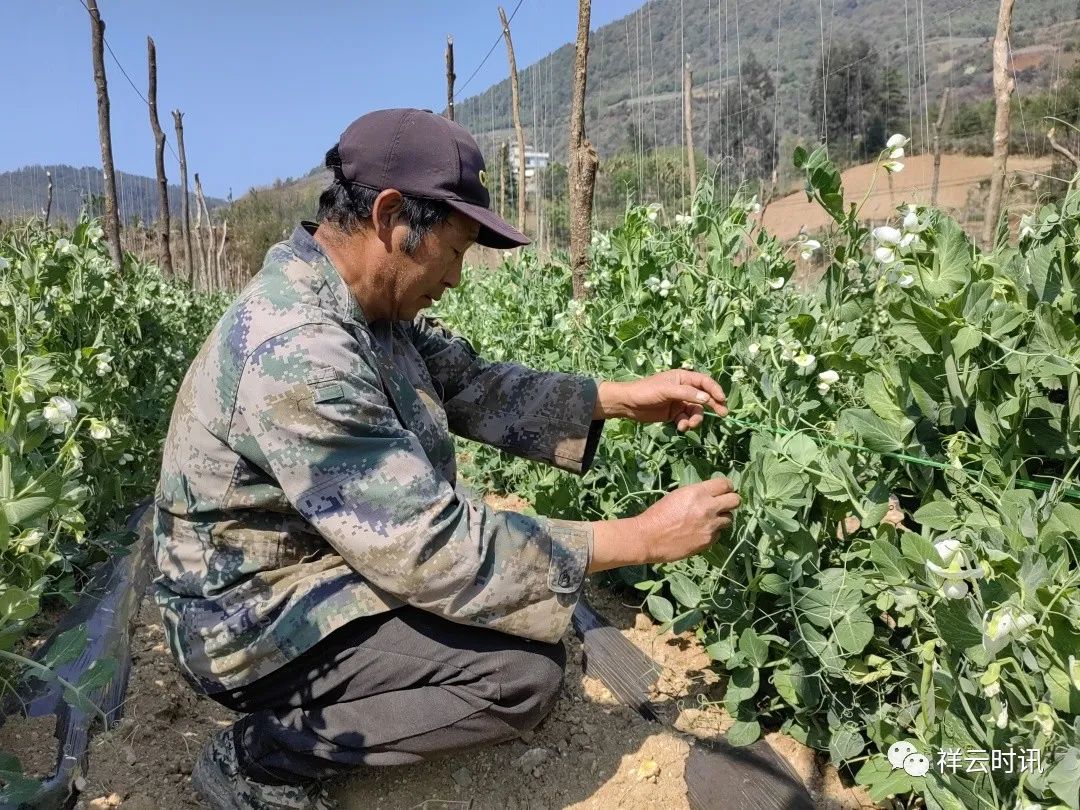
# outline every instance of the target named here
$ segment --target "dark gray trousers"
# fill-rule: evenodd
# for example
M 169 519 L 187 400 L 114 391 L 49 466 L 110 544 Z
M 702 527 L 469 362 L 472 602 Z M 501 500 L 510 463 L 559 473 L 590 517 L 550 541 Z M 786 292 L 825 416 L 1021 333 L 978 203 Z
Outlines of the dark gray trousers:
M 242 688 L 210 696 L 229 708 L 247 714 L 232 726 L 241 768 L 250 779 L 271 784 L 292 784 L 336 776 L 360 767 L 406 764 L 512 739 L 520 732 L 536 727 L 557 700 L 565 663 L 563 644 L 547 644 L 452 622 L 409 606 L 381 615 L 351 622 L 281 669 Z

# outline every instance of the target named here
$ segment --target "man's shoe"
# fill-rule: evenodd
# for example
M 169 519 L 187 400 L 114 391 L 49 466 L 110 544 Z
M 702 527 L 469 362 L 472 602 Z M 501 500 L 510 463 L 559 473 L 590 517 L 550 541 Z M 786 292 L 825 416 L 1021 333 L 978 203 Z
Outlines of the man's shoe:
M 316 784 L 300 786 L 286 785 L 269 785 L 248 779 L 240 771 L 231 727 L 215 733 L 202 750 L 192 772 L 192 784 L 197 793 L 211 810 L 333 810 L 336 806 L 329 801 L 322 786 Z

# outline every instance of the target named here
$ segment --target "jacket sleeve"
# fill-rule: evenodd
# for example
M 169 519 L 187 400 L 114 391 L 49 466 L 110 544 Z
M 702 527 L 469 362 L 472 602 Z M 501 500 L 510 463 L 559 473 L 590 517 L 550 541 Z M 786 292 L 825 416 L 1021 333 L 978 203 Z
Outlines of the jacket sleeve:
M 465 499 L 432 467 L 417 437 L 400 423 L 381 386 L 379 378 L 354 337 L 336 325 L 308 324 L 265 342 L 246 361 L 238 386 L 230 442 L 277 480 L 292 505 L 359 574 L 372 585 L 412 605 L 462 623 L 478 625 L 551 643 L 563 634 L 580 593 L 591 552 L 592 532 L 589 524 L 493 511 L 480 501 Z
M 464 338 L 454 335 L 432 319 L 420 315 L 411 325 L 413 342 L 424 361 L 430 376 L 441 389 L 444 406 L 451 430 L 457 435 L 491 445 L 511 454 L 546 463 L 579 474 L 586 472 L 592 464 L 602 431 L 604 422 L 592 418 L 598 391 L 597 382 L 589 377 L 555 372 L 540 372 L 518 364 L 489 362 L 480 357 Z

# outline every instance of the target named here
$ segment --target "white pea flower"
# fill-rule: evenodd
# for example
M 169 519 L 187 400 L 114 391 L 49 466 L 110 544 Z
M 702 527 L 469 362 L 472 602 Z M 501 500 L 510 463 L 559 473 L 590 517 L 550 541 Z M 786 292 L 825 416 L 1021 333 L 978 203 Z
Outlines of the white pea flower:
M 73 421 L 77 414 L 77 408 L 74 402 L 66 397 L 54 396 L 43 409 L 42 415 L 54 433 L 63 433 L 66 425 Z
M 900 242 L 903 235 L 900 230 L 894 227 L 885 225 L 874 228 L 873 235 L 876 241 L 883 245 L 893 247 L 897 246 Z
M 675 224 L 678 226 L 683 227 L 691 225 L 693 221 L 693 217 L 690 215 L 680 214 L 676 214 L 674 218 Z
M 744 206 L 745 212 L 749 214 L 755 214 L 760 212 L 762 207 L 758 201 L 756 195 Z
M 125 452 L 121 456 L 118 462 L 119 465 L 125 465 L 129 463 L 135 459 L 131 454 Z
M 0 257 L 0 271 L 8 269 L 10 266 L 10 261 L 4 257 Z
M 112 434 L 110 428 L 102 421 L 95 419 L 91 421 L 90 434 L 93 439 L 97 441 L 104 441 L 110 438 Z
M 756 343 L 751 343 L 747 348 L 748 357 L 753 358 L 757 357 L 760 351 L 760 345 Z
M 914 276 L 910 274 L 902 274 L 897 280 L 898 286 L 905 289 L 910 287 L 914 284 L 915 280 Z
M 664 298 L 668 297 L 673 286 L 669 280 L 665 279 L 659 284 L 659 295 Z
M 1000 682 L 996 681 L 984 687 L 984 693 L 987 698 L 992 698 L 1000 694 L 1001 689 Z
M 745 371 L 743 368 L 739 367 L 732 372 L 731 379 L 733 383 L 738 382 L 745 378 Z
M 834 370 L 829 369 L 818 374 L 818 378 L 819 382 L 828 385 L 833 385 L 839 381 L 839 374 Z
M 659 289 L 661 283 L 659 278 L 655 276 L 649 276 L 644 283 L 645 285 L 650 291 L 655 292 Z
M 830 385 L 826 383 L 818 383 L 817 388 L 818 392 L 823 395 L 827 393 L 830 389 Z
M 1033 214 L 1026 214 L 1021 217 L 1020 222 L 1019 238 L 1022 239 L 1035 235 L 1035 218 Z
M 968 584 L 964 581 L 946 581 L 941 587 L 941 592 L 946 598 L 953 599 L 961 599 L 968 595 L 969 589 Z
M 914 211 L 909 210 L 905 215 L 902 224 L 905 231 L 912 232 L 919 226 L 919 219 L 917 213 Z
M 910 141 L 909 138 L 900 133 L 895 133 L 890 137 L 886 143 L 886 147 L 890 149 L 902 148 L 907 146 Z
M 802 376 L 807 376 L 813 373 L 816 367 L 816 359 L 815 355 L 804 352 L 800 352 L 791 359 L 798 368 L 798 373 Z
M 594 283 L 588 280 L 587 280 L 583 282 L 583 285 L 584 289 L 588 290 L 592 288 Z
M 693 318 L 687 317 L 681 321 L 681 325 L 685 328 L 691 328 L 694 324 Z
M 1011 605 L 1006 605 L 1001 608 L 990 618 L 989 611 L 984 618 L 983 635 L 982 639 L 984 648 L 990 655 L 994 655 L 1006 646 L 1012 640 L 1022 638 L 1028 629 L 1036 623 L 1035 617 L 1030 613 L 1023 611 Z
M 882 162 L 881 166 L 890 174 L 894 174 L 903 171 L 904 167 L 903 163 L 897 160 L 887 160 Z
M 650 222 L 656 222 L 658 214 L 657 208 L 650 206 L 649 211 L 648 209 L 647 217 Z
M 685 360 L 681 364 L 681 368 L 689 370 L 693 369 L 693 364 L 690 360 Z
M 895 248 L 883 245 L 876 248 L 874 252 L 875 259 L 882 264 L 892 264 L 896 259 Z
M 99 226 L 95 225 L 88 230 L 87 234 L 90 241 L 95 243 L 103 237 L 104 233 L 103 229 Z
M 635 356 L 635 363 L 638 367 L 644 365 L 646 357 L 640 353 Z
M 896 160 L 905 157 L 905 151 L 903 147 L 898 147 L 889 151 L 888 157 L 892 160 Z
M 63 255 L 69 255 L 77 252 L 77 248 L 66 238 L 62 238 L 56 241 L 55 248 L 56 252 Z
M 769 287 L 774 290 L 779 290 L 783 288 L 786 283 L 786 279 L 781 276 L 770 278 L 767 282 Z
M 1008 724 L 1008 717 L 1007 704 L 1003 702 L 1000 709 L 995 716 L 995 724 L 998 729 L 1004 729 Z
M 800 256 L 804 261 L 808 261 L 812 257 L 815 252 L 821 248 L 821 244 L 818 240 L 812 239 L 806 239 L 799 243 L 800 252 Z

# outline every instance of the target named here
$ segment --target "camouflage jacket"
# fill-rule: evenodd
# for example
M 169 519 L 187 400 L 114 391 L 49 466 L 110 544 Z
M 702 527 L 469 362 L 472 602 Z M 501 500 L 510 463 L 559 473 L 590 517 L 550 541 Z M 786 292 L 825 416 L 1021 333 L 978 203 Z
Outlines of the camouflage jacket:
M 186 373 L 172 413 L 155 501 L 156 598 L 173 652 L 188 679 L 207 693 L 236 688 L 270 673 L 346 623 L 409 603 L 452 620 L 550 642 L 561 637 L 577 600 L 591 553 L 592 534 L 588 524 L 495 511 L 456 488 L 455 450 L 450 432 L 581 474 L 591 462 L 604 423 L 591 420 L 598 387 L 592 379 L 482 360 L 467 342 L 421 315 L 411 322 L 367 324 L 355 299 L 306 226 L 269 250 L 265 264 L 219 321 Z

